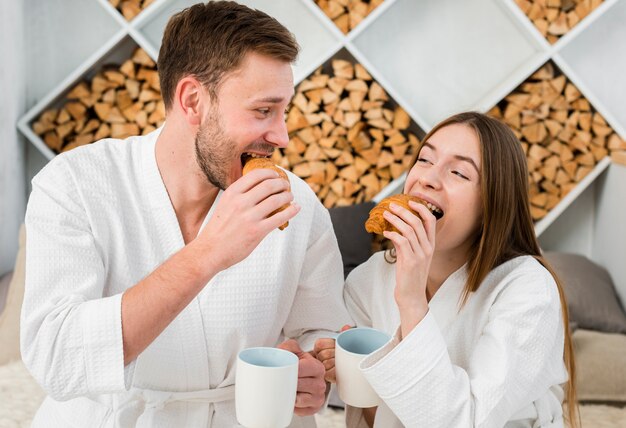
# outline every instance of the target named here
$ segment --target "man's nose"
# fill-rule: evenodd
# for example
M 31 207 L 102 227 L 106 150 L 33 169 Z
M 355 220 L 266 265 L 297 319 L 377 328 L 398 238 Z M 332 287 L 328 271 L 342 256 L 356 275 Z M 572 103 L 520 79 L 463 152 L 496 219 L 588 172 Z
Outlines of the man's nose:
M 285 120 L 283 116 L 277 116 L 273 121 L 270 129 L 266 134 L 265 138 L 267 142 L 276 146 L 280 148 L 286 148 L 288 144 L 289 140 L 286 124 Z

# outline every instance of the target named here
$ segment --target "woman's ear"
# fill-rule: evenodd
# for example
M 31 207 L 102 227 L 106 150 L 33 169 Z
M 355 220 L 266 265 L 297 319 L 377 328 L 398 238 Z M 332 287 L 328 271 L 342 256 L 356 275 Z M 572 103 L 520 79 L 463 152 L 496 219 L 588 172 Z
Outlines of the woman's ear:
M 174 101 L 177 107 L 190 125 L 195 126 L 199 126 L 204 114 L 204 104 L 208 102 L 208 95 L 199 81 L 195 77 L 187 76 L 180 80 L 176 87 L 175 97 Z

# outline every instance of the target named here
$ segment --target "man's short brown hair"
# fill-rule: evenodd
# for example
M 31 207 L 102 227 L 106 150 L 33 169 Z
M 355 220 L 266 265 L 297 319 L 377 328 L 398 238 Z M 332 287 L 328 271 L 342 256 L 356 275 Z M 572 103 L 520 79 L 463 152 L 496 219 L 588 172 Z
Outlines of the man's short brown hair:
M 167 110 L 171 107 L 178 81 L 185 76 L 194 75 L 207 89 L 212 97 L 216 96 L 218 86 L 225 74 L 238 68 L 246 54 L 251 51 L 290 63 L 295 61 L 299 48 L 294 36 L 279 22 L 265 13 L 231 1 L 216 1 L 197 4 L 185 9 L 171 17 L 165 29 L 158 60 L 158 69 L 162 95 Z

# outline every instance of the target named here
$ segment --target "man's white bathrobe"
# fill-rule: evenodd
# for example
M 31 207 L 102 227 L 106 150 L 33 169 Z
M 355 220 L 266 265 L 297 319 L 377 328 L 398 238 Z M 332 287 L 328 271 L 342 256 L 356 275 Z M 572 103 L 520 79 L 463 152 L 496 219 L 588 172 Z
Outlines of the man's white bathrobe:
M 459 299 L 468 275 L 465 266 L 451 275 L 431 299 L 427 315 L 403 341 L 399 340 L 399 315 L 393 294 L 395 286 L 395 265 L 385 262 L 383 252 L 378 252 L 348 276 L 345 292 L 346 304 L 357 325 L 378 328 L 394 336 L 389 343 L 365 359 L 361 365 L 362 372 L 385 403 L 378 408 L 374 426 L 382 428 L 408 427 L 453 428 L 483 427 L 487 428 L 562 427 L 563 384 L 569 378 L 563 360 L 564 330 L 558 289 L 551 275 L 531 256 L 518 257 L 503 264 L 492 271 L 459 312 Z M 350 408 L 347 415 L 349 427 L 364 426 L 360 409 Z
M 185 245 L 155 158 L 156 131 L 145 137 L 103 141 L 58 156 L 35 177 L 26 217 L 27 245 L 26 289 L 22 315 L 22 354 L 27 367 L 48 395 L 35 418 L 34 427 L 227 427 L 236 426 L 234 406 L 234 384 L 237 352 L 246 347 L 275 346 L 287 336 L 299 339 L 303 350 L 312 349 L 314 339 L 350 322 L 342 297 L 343 280 L 341 258 L 328 213 L 305 182 L 290 174 L 291 188 L 302 209 L 285 231 L 273 230 L 245 260 L 218 274 L 136 360 L 124 368 L 121 321 L 121 295 Z

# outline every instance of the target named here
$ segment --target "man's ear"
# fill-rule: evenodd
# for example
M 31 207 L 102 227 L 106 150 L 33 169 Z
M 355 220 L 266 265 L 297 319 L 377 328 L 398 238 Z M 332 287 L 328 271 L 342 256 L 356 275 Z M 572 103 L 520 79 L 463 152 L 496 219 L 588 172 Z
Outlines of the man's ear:
M 205 105 L 208 101 L 208 96 L 203 86 L 195 77 L 188 76 L 181 79 L 176 86 L 175 99 L 175 103 L 189 124 L 193 126 L 199 126 L 205 113 Z

